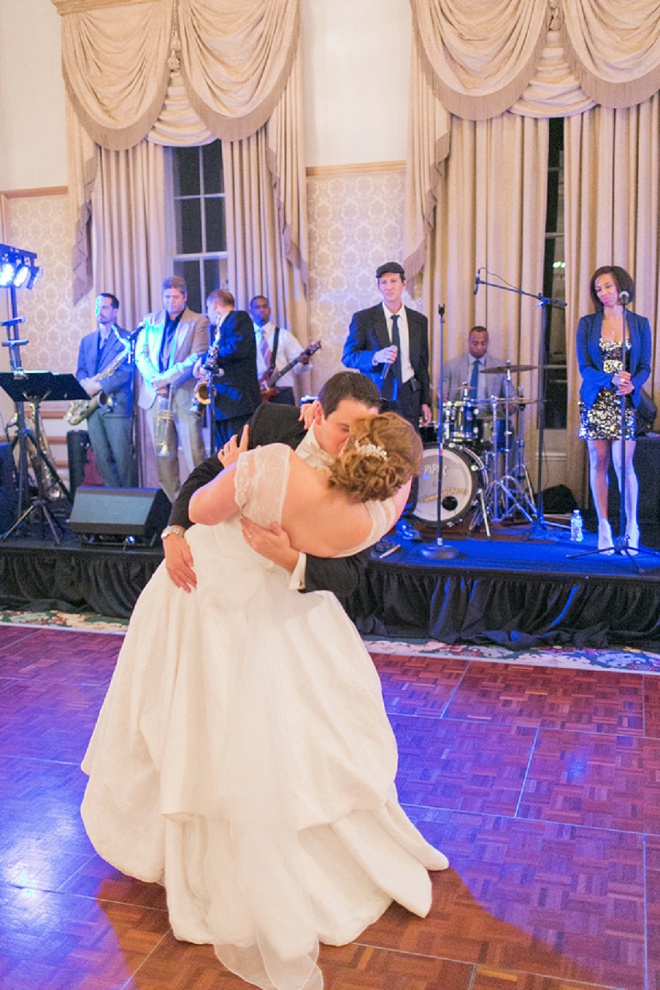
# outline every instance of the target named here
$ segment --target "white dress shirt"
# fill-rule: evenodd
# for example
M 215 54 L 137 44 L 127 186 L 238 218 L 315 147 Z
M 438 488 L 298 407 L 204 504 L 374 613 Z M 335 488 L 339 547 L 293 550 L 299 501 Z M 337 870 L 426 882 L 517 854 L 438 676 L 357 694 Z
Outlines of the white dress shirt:
M 292 333 L 284 328 L 280 328 L 275 366 L 275 370 L 280 370 L 300 355 L 304 349 Z M 260 347 L 262 338 L 264 334 L 271 353 L 274 345 L 275 326 L 270 322 L 261 327 L 254 323 L 257 351 L 257 373 L 260 380 L 268 369 L 264 361 L 263 354 Z M 293 387 L 295 374 L 300 374 L 308 369 L 308 365 L 297 363 L 294 368 L 276 382 L 277 387 Z
M 392 316 L 398 316 L 398 324 L 401 376 L 401 383 L 404 383 L 414 376 L 414 370 L 410 361 L 409 335 L 406 308 L 402 305 L 398 312 L 394 315 L 383 302 L 383 309 L 387 324 L 387 328 L 391 344 L 393 340 Z
M 315 436 L 314 429 L 314 423 L 312 425 L 295 451 L 296 455 L 315 469 L 328 469 L 333 461 L 333 457 L 321 448 Z M 301 591 L 305 589 L 306 556 L 305 552 L 299 552 L 298 561 L 290 577 L 289 586 L 290 590 Z

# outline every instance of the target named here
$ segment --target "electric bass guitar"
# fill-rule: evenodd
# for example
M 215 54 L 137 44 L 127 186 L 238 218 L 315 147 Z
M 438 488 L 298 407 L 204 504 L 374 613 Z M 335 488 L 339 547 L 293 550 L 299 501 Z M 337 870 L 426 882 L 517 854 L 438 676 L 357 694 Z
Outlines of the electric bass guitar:
M 311 344 L 306 348 L 295 358 L 291 361 L 282 369 L 273 371 L 270 375 L 268 369 L 260 379 L 261 397 L 262 401 L 268 401 L 277 394 L 279 390 L 275 387 L 277 382 L 298 363 L 299 363 L 304 356 L 310 357 L 322 347 L 321 341 Z

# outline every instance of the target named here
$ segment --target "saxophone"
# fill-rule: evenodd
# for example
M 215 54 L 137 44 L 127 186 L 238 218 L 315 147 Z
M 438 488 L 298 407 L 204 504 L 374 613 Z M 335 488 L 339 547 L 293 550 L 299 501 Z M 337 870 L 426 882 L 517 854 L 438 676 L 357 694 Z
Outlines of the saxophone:
M 75 426 L 87 419 L 101 405 L 112 405 L 111 397 L 101 390 L 88 399 L 75 400 L 71 404 L 64 417 L 66 421 Z M 130 353 L 130 345 L 120 337 L 116 327 L 112 328 L 124 349 L 111 361 L 109 365 L 95 376 L 96 381 L 100 381 L 111 376 L 127 358 Z
M 189 413 L 196 415 L 202 415 L 204 407 L 210 403 L 210 387 L 213 377 L 222 377 L 224 373 L 218 366 L 217 361 L 221 335 L 221 327 L 218 326 L 212 343 L 207 353 L 206 360 L 202 368 L 200 379 L 194 388 L 194 394 Z

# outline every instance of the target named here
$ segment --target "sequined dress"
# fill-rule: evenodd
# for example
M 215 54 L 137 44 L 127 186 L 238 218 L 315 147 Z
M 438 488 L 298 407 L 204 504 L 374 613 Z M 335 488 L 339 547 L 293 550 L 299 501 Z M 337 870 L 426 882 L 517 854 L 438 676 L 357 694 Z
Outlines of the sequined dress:
M 580 439 L 613 441 L 621 438 L 620 423 L 621 411 L 620 400 L 614 387 L 601 387 L 593 405 L 589 407 L 584 402 L 580 402 L 580 424 L 579 435 Z M 613 376 L 622 370 L 622 350 L 620 342 L 607 341 L 601 337 L 599 345 L 603 358 L 603 372 Z M 634 440 L 636 435 L 635 411 L 629 397 L 626 397 L 625 424 L 625 439 Z M 630 340 L 625 346 L 630 350 Z

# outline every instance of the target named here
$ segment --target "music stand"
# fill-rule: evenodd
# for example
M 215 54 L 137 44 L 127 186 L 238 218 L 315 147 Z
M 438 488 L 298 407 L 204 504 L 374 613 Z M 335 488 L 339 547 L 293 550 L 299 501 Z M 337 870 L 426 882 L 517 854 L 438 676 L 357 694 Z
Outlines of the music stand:
M 40 431 L 40 404 L 44 401 L 87 399 L 87 394 L 73 374 L 60 374 L 44 371 L 29 372 L 18 369 L 15 373 L 0 373 L 0 386 L 19 407 L 26 402 L 35 405 L 34 420 L 36 435 L 26 428 L 23 421 L 18 435 L 20 465 L 27 464 L 27 439 L 31 440 L 37 456 L 49 471 L 51 476 L 67 499 L 72 501 L 70 492 L 59 477 L 53 464 L 42 449 Z M 41 472 L 35 471 L 37 486 L 37 497 L 32 499 L 31 504 L 23 511 L 23 486 L 27 484 L 27 476 L 19 477 L 19 496 L 16 522 L 0 539 L 5 540 L 36 510 L 40 510 L 42 526 L 47 521 L 55 541 L 59 543 L 59 537 L 54 527 L 55 517 L 50 513 L 44 496 Z

